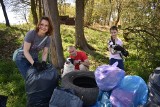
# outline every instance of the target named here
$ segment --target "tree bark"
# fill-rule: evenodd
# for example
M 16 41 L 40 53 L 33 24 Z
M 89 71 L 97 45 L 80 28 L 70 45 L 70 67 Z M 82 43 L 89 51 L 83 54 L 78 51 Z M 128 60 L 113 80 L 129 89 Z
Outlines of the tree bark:
M 39 1 L 39 20 L 42 16 L 42 4 L 41 0 L 37 0 Z
M 33 21 L 34 26 L 35 25 L 37 25 L 38 21 L 38 15 L 37 17 L 36 7 L 35 0 L 31 0 L 31 9 Z
M 0 0 L 0 1 L 2 8 L 5 19 L 6 23 L 6 26 L 10 27 L 10 23 L 8 17 L 5 6 L 3 0 Z
M 109 0 L 110 6 L 110 10 L 108 19 L 107 23 L 108 27 L 110 24 L 112 12 L 113 8 L 112 4 L 112 0 Z
M 86 1 L 82 0 L 76 0 L 76 15 L 75 22 L 76 38 L 75 36 L 76 43 L 76 47 L 80 48 L 86 51 L 90 52 L 90 49 L 95 49 L 88 44 L 84 35 L 84 2 Z
M 52 24 L 53 24 L 54 32 L 52 36 L 51 35 L 52 40 L 51 49 L 51 56 L 52 54 L 51 58 L 52 62 L 56 67 L 61 68 L 63 67 L 64 63 L 64 57 L 62 43 L 60 32 L 60 25 L 59 14 L 57 4 L 57 0 L 43 0 L 44 6 L 45 15 L 51 18 Z
M 118 16 L 117 14 L 117 20 L 115 22 L 115 26 L 117 26 L 120 19 L 122 7 L 121 8 L 122 1 L 120 0 L 116 0 L 117 4 L 117 8 L 118 14 L 117 12 Z

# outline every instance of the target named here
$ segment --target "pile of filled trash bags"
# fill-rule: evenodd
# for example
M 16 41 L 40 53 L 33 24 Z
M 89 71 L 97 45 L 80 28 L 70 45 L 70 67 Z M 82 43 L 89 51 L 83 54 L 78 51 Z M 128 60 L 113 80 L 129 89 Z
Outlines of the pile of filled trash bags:
M 140 106 L 145 107 L 154 106 L 156 107 L 160 105 L 160 70 L 159 68 L 154 71 L 150 76 L 148 86 L 145 82 L 141 77 L 133 75 L 125 75 L 125 71 L 124 71 L 115 66 L 118 64 L 116 63 L 112 65 L 104 65 L 97 67 L 97 69 L 95 71 L 95 76 L 96 82 L 98 86 L 100 91 L 98 96 L 97 101 L 92 107 L 135 107 Z
M 97 101 L 92 105 L 88 106 L 91 107 L 143 107 L 156 107 L 160 106 L 160 68 L 156 68 L 153 73 L 149 76 L 149 80 L 148 85 L 140 76 L 132 75 L 126 75 L 124 70 L 121 69 L 117 67 L 118 62 L 117 62 L 112 65 L 102 65 L 98 67 L 97 68 L 94 73 L 95 77 L 95 81 L 99 89 L 99 93 L 97 97 Z M 67 107 L 67 106 L 72 107 L 83 107 L 83 101 L 77 96 L 76 95 L 73 89 L 58 88 L 58 76 L 57 71 L 53 66 L 49 65 L 46 71 L 40 72 L 35 72 L 37 71 L 33 68 L 32 68 L 28 71 L 26 81 L 27 103 L 27 107 L 54 107 L 55 105 Z
M 147 84 L 140 76 L 132 75 L 126 75 L 124 70 L 117 67 L 118 61 L 112 65 L 102 65 L 98 67 L 94 72 L 80 71 L 79 70 L 79 74 L 74 75 L 76 71 L 69 72 L 71 73 L 66 74 L 67 79 L 61 78 L 68 82 L 66 84 L 70 84 L 71 88 L 67 88 L 60 86 L 60 76 L 56 68 L 52 64 L 48 64 L 46 69 L 42 71 L 37 71 L 33 66 L 28 70 L 25 82 L 26 93 L 27 97 L 27 107 L 160 107 L 160 67 L 158 67 L 150 74 L 149 79 Z M 0 95 L 0 107 L 6 107 L 8 96 Z M 85 96 L 79 97 L 80 93 L 87 96 L 85 100 Z M 73 89 L 73 84 L 76 89 L 78 90 Z M 88 101 L 93 103 L 84 103 Z M 90 96 L 94 96 L 91 100 Z M 79 81 L 80 83 L 75 82 Z M 92 91 L 92 93 L 88 93 Z M 88 84 L 91 83 L 93 84 Z
M 99 93 L 97 97 L 95 97 L 95 103 L 89 106 L 90 107 L 144 107 L 156 107 L 160 106 L 160 68 L 156 68 L 152 74 L 150 75 L 148 84 L 146 84 L 144 80 L 139 76 L 133 75 L 126 75 L 124 70 L 118 68 L 117 65 L 117 61 L 115 64 L 111 65 L 102 65 L 98 67 L 97 68 L 93 73 L 94 79 L 99 90 Z M 37 72 L 36 69 L 32 68 L 28 70 L 25 83 L 27 99 L 27 107 L 56 107 L 54 106 L 61 107 L 83 107 L 84 105 L 82 98 L 79 98 L 73 89 L 66 89 L 63 87 L 57 87 L 59 84 L 59 76 L 57 70 L 52 65 L 48 65 L 46 70 L 45 71 Z M 1 99 L 0 98 L 0 102 L 2 102 L 1 100 L 5 101 Z M 83 72 L 86 74 L 88 73 Z M 83 90 L 80 91 L 83 92 Z M 89 95 L 92 96 L 94 95 Z

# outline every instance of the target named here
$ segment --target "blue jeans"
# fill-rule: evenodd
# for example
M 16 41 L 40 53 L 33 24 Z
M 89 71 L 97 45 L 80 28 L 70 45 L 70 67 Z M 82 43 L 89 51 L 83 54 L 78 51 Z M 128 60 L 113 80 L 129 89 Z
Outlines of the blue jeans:
M 26 75 L 27 72 L 31 65 L 31 64 L 26 58 L 17 56 L 16 59 L 16 64 L 23 78 L 25 79 Z M 35 60 L 34 58 L 34 61 L 38 61 L 37 57 Z
M 124 70 L 124 66 L 123 59 L 117 59 L 111 58 L 109 61 L 110 66 L 111 65 L 115 63 L 117 61 L 118 62 L 118 66 L 116 67 L 118 67 L 123 70 Z

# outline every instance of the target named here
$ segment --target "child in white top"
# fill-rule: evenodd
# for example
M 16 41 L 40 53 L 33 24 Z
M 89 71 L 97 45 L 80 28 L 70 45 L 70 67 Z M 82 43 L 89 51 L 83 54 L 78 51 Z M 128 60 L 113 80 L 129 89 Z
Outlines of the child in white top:
M 118 45 L 123 46 L 123 44 L 122 40 L 117 37 L 118 32 L 118 28 L 116 26 L 112 26 L 110 29 L 111 38 L 108 42 L 108 46 L 110 54 L 109 59 L 109 64 L 112 65 L 113 64 L 117 61 L 118 62 L 118 66 L 116 67 L 118 67 L 123 70 L 124 70 L 123 58 L 122 57 L 121 52 L 119 51 L 114 50 L 115 45 Z

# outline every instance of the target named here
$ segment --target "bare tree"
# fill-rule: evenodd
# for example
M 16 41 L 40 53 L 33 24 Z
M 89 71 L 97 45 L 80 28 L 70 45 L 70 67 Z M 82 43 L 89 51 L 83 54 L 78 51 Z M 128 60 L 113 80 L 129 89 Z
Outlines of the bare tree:
M 52 63 L 57 67 L 62 68 L 64 63 L 64 57 L 62 43 L 60 32 L 60 25 L 59 14 L 57 4 L 57 0 L 43 0 L 44 6 L 45 15 L 50 17 L 51 18 L 54 30 L 54 34 L 52 36 L 51 52 Z
M 6 23 L 7 24 L 5 25 L 10 27 L 10 23 L 8 17 L 5 6 L 3 0 L 0 0 L 0 1 L 2 8 L 5 19 Z
M 13 12 L 15 15 L 16 13 L 16 17 L 20 18 L 26 21 L 27 24 L 28 22 L 28 14 L 30 10 L 30 0 L 3 0 L 6 8 L 8 9 L 6 10 L 9 10 Z

